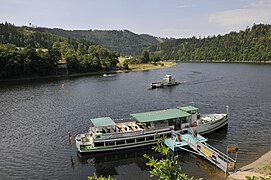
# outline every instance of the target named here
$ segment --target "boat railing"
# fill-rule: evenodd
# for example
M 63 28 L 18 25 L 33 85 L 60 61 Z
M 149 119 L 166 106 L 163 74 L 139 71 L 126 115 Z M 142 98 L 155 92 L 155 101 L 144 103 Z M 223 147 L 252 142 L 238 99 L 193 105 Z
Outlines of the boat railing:
M 229 163 L 234 162 L 235 162 L 235 160 L 225 154 L 212 146 L 206 143 L 205 142 L 206 147 L 210 148 L 211 149 L 220 156 L 220 158 Z
M 143 133 L 143 130 L 139 131 L 131 131 L 127 132 L 129 131 L 123 132 L 118 132 L 110 133 L 102 134 L 102 136 L 98 139 L 103 139 L 112 138 L 125 136 L 134 135 L 138 135 Z
M 122 131 L 111 133 L 105 133 L 103 134 L 98 138 L 95 139 L 109 139 L 121 137 L 125 137 L 137 135 L 146 134 L 152 134 L 157 132 L 158 133 L 165 131 L 171 131 L 172 129 L 172 127 L 168 127 L 164 128 L 160 128 L 148 129 L 144 129 L 136 131 L 132 131 L 120 132 Z
M 171 130 L 174 128 L 172 127 L 157 127 L 159 128 L 154 128 L 144 129 L 145 132 L 158 132 L 162 131 Z

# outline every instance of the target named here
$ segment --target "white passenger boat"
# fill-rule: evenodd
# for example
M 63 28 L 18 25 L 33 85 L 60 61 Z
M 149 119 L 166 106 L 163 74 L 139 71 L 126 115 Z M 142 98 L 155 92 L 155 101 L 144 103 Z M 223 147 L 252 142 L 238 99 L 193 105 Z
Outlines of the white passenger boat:
M 209 133 L 226 125 L 228 121 L 228 117 L 227 113 L 223 114 L 219 114 L 201 115 L 196 107 L 192 106 L 185 106 L 177 108 L 157 111 L 131 114 L 130 115 L 133 119 L 132 121 L 122 122 L 113 121 L 110 117 L 91 119 L 92 125 L 86 133 L 78 134 L 75 138 L 76 146 L 79 152 L 84 153 L 92 153 L 97 152 L 117 150 L 137 147 L 155 144 L 157 139 L 156 134 L 171 136 L 172 131 L 184 131 L 190 127 L 195 131 L 201 134 Z
M 157 81 L 153 82 L 150 84 L 151 88 L 158 88 L 166 86 L 172 86 L 180 84 L 180 82 L 175 79 L 172 75 L 165 75 L 162 81 Z

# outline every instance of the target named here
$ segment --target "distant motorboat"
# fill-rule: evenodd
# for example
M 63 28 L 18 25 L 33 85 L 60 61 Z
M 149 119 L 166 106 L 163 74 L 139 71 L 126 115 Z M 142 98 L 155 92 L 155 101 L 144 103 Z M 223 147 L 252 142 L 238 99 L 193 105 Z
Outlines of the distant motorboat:
M 153 82 L 149 85 L 151 85 L 151 88 L 158 88 L 166 86 L 172 86 L 180 84 L 180 82 L 176 80 L 173 76 L 168 74 L 169 75 L 165 75 L 162 81 L 157 81 Z
M 102 75 L 105 77 L 113 77 L 117 75 L 113 74 L 106 74 L 106 73 Z

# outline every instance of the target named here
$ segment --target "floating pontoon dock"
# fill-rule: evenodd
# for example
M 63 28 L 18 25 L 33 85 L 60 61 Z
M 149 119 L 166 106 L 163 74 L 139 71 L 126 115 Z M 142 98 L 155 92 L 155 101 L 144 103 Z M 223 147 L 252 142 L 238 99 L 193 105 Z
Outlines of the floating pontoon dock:
M 185 150 L 192 153 L 205 157 L 208 160 L 222 170 L 227 173 L 233 173 L 235 170 L 235 166 L 236 160 L 233 159 L 210 145 L 206 143 L 207 139 L 198 134 L 196 134 L 193 132 L 191 133 L 181 134 L 178 132 L 172 132 L 172 137 L 165 140 L 165 144 L 173 151 L 181 150 Z M 187 149 L 187 148 L 188 147 L 189 147 L 193 150 Z

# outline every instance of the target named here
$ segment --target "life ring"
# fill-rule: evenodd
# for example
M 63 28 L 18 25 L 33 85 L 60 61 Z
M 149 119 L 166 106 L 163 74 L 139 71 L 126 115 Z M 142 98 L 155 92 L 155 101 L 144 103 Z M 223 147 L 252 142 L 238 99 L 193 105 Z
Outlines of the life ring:
M 197 126 L 197 122 L 193 122 L 192 125 L 193 127 Z

